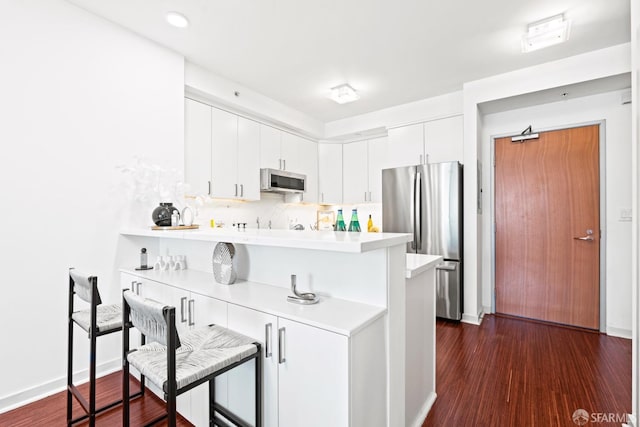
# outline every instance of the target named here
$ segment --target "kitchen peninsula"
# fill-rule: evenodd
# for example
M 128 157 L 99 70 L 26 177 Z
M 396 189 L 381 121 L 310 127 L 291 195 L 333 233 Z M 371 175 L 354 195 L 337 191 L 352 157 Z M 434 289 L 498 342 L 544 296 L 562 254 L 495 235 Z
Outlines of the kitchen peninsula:
M 136 259 L 132 248 L 147 247 L 150 263 L 159 255 L 186 255 L 189 269 L 180 271 L 136 271 L 132 268 L 121 269 L 122 285 L 177 307 L 184 328 L 199 324 L 216 323 L 256 338 L 265 345 L 263 394 L 265 425 L 282 427 L 302 424 L 324 426 L 393 426 L 413 424 L 414 420 L 405 420 L 405 375 L 413 366 L 406 366 L 407 330 L 415 331 L 421 328 L 406 329 L 407 309 L 405 278 L 409 276 L 405 251 L 410 234 L 325 232 L 316 231 L 211 229 L 176 231 L 136 229 L 122 231 L 122 246 L 128 248 L 127 259 Z M 250 366 L 246 372 L 229 372 L 218 385 L 220 401 L 251 421 L 253 405 L 242 396 L 251 392 L 242 378 L 250 376 Z M 236 283 L 229 286 L 215 283 L 211 268 L 212 253 L 217 242 L 229 242 L 235 245 L 236 253 L 234 263 L 238 276 Z M 206 414 L 206 396 L 196 390 L 178 407 L 181 413 L 197 424 Z M 302 306 L 287 302 L 291 277 L 294 273 L 300 292 L 315 292 L 320 298 L 318 305 Z M 418 267 L 414 264 L 411 271 L 433 270 L 440 257 L 431 257 Z M 421 274 L 432 282 L 434 274 Z M 425 283 L 434 294 L 434 283 Z M 434 390 L 430 390 L 429 399 L 435 398 Z M 425 317 L 435 317 L 433 313 L 425 313 Z

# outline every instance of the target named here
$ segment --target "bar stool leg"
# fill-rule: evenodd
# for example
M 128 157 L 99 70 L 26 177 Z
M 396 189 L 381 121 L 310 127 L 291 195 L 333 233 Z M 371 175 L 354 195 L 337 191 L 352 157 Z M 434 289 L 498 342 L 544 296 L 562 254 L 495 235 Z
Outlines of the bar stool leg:
M 212 378 L 209 382 L 209 426 L 212 427 L 216 426 L 215 419 L 215 378 Z
M 89 423 L 90 427 L 95 427 L 96 415 L 96 372 L 96 354 L 97 338 L 95 333 L 91 333 L 90 365 L 90 399 L 89 403 L 90 411 L 90 418 Z
M 67 379 L 67 427 L 71 426 L 72 420 L 72 407 L 73 397 L 71 392 L 71 388 L 73 376 L 73 322 L 69 315 L 68 336 L 68 342 Z
M 262 380 L 261 382 L 262 374 L 262 364 L 261 349 L 262 348 L 258 347 L 258 357 L 255 358 L 255 376 L 256 374 L 255 383 L 255 427 L 262 427 L 262 409 L 261 390 Z

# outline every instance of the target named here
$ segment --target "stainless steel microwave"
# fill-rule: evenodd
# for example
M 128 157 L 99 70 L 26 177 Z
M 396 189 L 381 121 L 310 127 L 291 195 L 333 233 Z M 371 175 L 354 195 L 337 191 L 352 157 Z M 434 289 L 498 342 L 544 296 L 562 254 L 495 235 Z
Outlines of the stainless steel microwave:
M 276 169 L 264 168 L 260 170 L 260 190 L 265 192 L 288 193 L 302 193 L 306 191 L 306 175 Z

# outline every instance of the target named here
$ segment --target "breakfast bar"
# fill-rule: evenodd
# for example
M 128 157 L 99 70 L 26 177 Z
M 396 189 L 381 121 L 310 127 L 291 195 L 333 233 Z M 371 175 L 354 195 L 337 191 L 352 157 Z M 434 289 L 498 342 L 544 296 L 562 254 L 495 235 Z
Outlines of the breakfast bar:
M 324 232 L 315 231 L 210 229 L 177 231 L 136 229 L 121 231 L 121 246 L 128 249 L 131 259 L 137 259 L 133 248 L 147 247 L 150 265 L 157 256 L 184 255 L 189 269 L 176 271 L 136 271 L 131 264 L 121 270 L 121 286 L 175 306 L 179 317 L 184 320 L 178 328 L 196 327 L 200 324 L 216 323 L 259 340 L 266 348 L 263 363 L 264 378 L 263 393 L 265 426 L 273 426 L 312 425 L 323 426 L 392 426 L 413 424 L 415 415 L 406 413 L 405 382 L 413 370 L 423 372 L 424 366 L 412 366 L 405 350 L 415 342 L 422 342 L 421 325 L 407 329 L 407 317 L 414 306 L 407 299 L 407 278 L 409 274 L 426 282 L 416 285 L 425 289 L 425 294 L 435 293 L 433 275 L 427 274 L 441 258 L 433 257 L 408 267 L 405 247 L 411 236 L 407 234 Z M 255 414 L 243 396 L 251 392 L 249 378 L 251 367 L 247 366 L 246 371 L 229 371 L 216 385 L 220 402 L 251 421 Z M 238 278 L 233 285 L 216 284 L 212 271 L 212 254 L 217 242 L 229 242 L 235 245 L 234 265 Z M 178 407 L 179 412 L 197 425 L 206 418 L 206 394 L 196 389 Z M 318 304 L 304 306 L 288 302 L 292 274 L 296 276 L 298 289 L 302 292 L 312 292 L 319 296 Z M 435 397 L 435 388 L 424 392 L 425 402 L 411 403 L 428 410 Z M 435 315 L 433 309 L 420 315 L 432 322 Z M 426 349 L 432 353 L 430 360 L 434 360 L 435 348 L 433 343 Z

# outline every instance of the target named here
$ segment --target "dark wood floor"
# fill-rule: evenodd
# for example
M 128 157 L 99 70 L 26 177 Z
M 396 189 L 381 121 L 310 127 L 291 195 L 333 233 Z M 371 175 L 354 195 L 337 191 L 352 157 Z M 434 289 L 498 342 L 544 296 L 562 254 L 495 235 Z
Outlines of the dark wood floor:
M 631 341 L 578 330 L 526 321 L 490 316 L 486 316 L 481 326 L 441 321 L 437 321 L 437 399 L 423 427 L 461 426 L 486 427 L 502 427 L 521 426 L 532 427 L 575 426 L 571 417 L 576 409 L 584 409 L 590 413 L 628 413 L 631 409 Z M 0 426 L 65 426 L 66 398 L 63 392 L 0 415 Z M 148 391 L 145 397 L 132 402 L 132 425 L 140 425 L 153 419 L 162 413 L 165 404 Z M 99 379 L 99 405 L 116 399 L 120 392 L 120 372 Z M 117 407 L 100 415 L 98 426 L 121 426 L 121 408 Z M 591 423 L 587 425 L 619 427 L 621 423 Z M 180 419 L 178 426 L 191 426 L 186 420 Z M 81 414 L 77 403 L 73 414 Z M 132 383 L 131 390 L 137 390 L 137 384 Z
M 24 427 L 45 426 L 49 427 L 66 426 L 66 392 L 61 392 L 0 415 L 0 427 Z M 148 391 L 144 396 L 131 401 L 131 414 L 130 421 L 132 426 L 140 426 L 157 418 L 165 412 L 165 403 L 151 392 Z M 97 380 L 97 391 L 96 406 L 101 407 L 120 398 L 121 394 L 121 372 L 117 372 L 101 378 Z M 100 414 L 96 421 L 96 426 L 122 426 L 122 406 L 120 405 Z M 80 406 L 74 399 L 74 418 L 83 414 Z M 180 416 L 177 425 L 183 427 L 193 427 L 190 423 Z M 139 383 L 132 379 L 130 388 L 132 393 L 139 391 Z M 79 387 L 84 396 L 88 396 L 88 388 L 86 384 Z M 90 423 L 87 421 L 74 424 L 74 426 L 85 427 Z M 158 426 L 167 426 L 166 421 L 162 421 Z
M 572 419 L 574 411 L 584 408 L 589 414 L 598 413 L 626 414 L 631 412 L 631 341 L 590 332 L 522 320 L 487 315 L 480 326 L 437 320 L 437 399 L 422 427 L 460 426 L 487 427 L 525 426 L 530 427 L 576 426 Z M 590 423 L 587 425 L 620 427 L 621 423 Z

